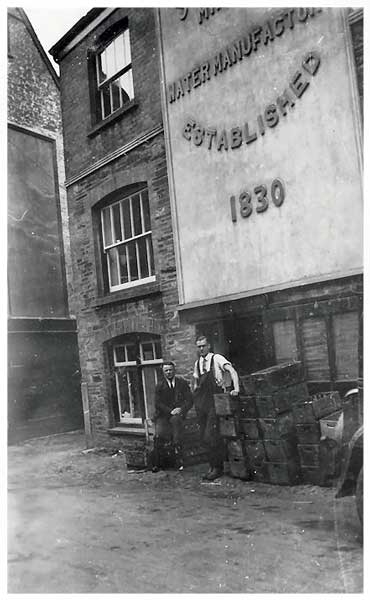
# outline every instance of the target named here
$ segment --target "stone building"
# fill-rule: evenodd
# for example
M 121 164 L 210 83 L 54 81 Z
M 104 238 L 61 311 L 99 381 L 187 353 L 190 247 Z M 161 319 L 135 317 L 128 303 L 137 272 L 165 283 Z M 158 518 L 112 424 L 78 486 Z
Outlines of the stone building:
M 63 145 L 59 85 L 58 78 L 25 12 L 17 8 L 8 8 L 8 306 L 9 310 L 8 327 L 9 336 L 8 355 L 9 394 L 8 398 L 9 442 L 83 427 L 76 325 L 74 314 L 67 202 L 64 181 Z
M 94 439 L 137 449 L 151 429 L 154 387 L 163 356 L 176 361 L 178 373 L 190 379 L 194 362 L 194 342 L 197 333 L 207 333 L 215 350 L 226 354 L 243 374 L 289 359 L 301 359 L 311 391 L 337 389 L 342 392 L 355 384 L 359 374 L 360 320 L 362 309 L 361 109 L 362 89 L 362 12 L 345 9 L 183 8 L 108 8 L 90 10 L 50 51 L 60 67 L 70 229 L 79 336 L 82 377 Z M 351 193 L 351 220 L 342 217 Z

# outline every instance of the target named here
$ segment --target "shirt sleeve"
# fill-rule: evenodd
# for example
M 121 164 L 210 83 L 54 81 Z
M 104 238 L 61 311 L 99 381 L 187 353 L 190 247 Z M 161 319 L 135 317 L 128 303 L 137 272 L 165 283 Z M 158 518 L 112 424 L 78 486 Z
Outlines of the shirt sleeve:
M 224 367 L 226 366 L 224 365 L 231 365 L 230 361 L 228 360 L 223 356 L 219 354 L 214 354 L 214 360 L 217 364 L 217 365 L 221 370 L 223 372 L 225 371 Z

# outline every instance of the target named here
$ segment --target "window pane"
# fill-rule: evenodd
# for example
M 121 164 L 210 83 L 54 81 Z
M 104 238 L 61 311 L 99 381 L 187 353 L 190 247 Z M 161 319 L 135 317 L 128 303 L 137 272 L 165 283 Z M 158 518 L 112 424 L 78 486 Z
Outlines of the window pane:
M 113 76 L 116 72 L 115 62 L 114 47 L 114 42 L 111 42 L 106 48 L 103 54 L 105 54 L 107 79 Z
M 131 281 L 139 279 L 138 278 L 138 272 L 137 259 L 136 246 L 135 242 L 134 242 L 127 245 L 129 257 L 130 279 Z
M 129 389 L 129 381 L 128 374 L 126 369 L 122 369 L 119 373 L 115 372 L 117 394 L 118 400 L 120 420 L 124 419 L 123 418 L 131 416 L 130 396 Z
M 125 57 L 124 38 L 124 34 L 120 34 L 116 39 L 114 43 L 115 49 L 116 72 L 126 66 Z
M 137 417 L 141 417 L 141 403 L 138 382 L 137 367 L 128 367 L 123 369 L 122 369 L 120 373 L 116 373 L 116 377 L 117 393 L 119 401 L 120 420 L 129 417 L 133 418 Z
M 125 355 L 125 350 L 124 346 L 119 346 L 115 347 L 115 363 L 121 363 L 126 362 Z
M 121 204 L 122 208 L 122 212 L 124 229 L 124 233 L 125 239 L 128 239 L 132 237 L 131 221 L 130 216 L 130 208 L 129 199 L 125 199 L 127 200 L 123 200 Z
M 110 115 L 112 111 L 111 111 L 110 90 L 110 86 L 108 85 L 101 90 L 101 95 L 103 107 L 103 118 L 104 118 Z
M 124 46 L 124 64 L 125 66 L 131 63 L 131 59 L 130 38 L 129 31 L 130 30 L 126 29 L 123 34 Z
M 155 274 L 154 261 L 153 253 L 152 242 L 151 237 L 147 237 L 146 239 L 148 255 L 149 256 L 150 274 L 150 275 L 154 275 Z
M 321 319 L 305 319 L 303 323 L 302 331 L 304 355 L 308 378 L 315 381 L 326 380 L 330 380 L 330 374 L 328 358 L 328 351 L 325 321 Z
M 113 214 L 114 235 L 114 239 L 116 243 L 122 241 L 122 232 L 121 227 L 120 212 L 120 208 L 119 204 L 115 204 L 112 208 Z
M 121 104 L 120 85 L 120 83 L 119 78 L 111 83 L 112 99 L 112 111 L 114 111 L 120 108 Z
M 148 360 L 152 360 L 154 359 L 154 355 L 152 342 L 148 342 L 146 343 L 142 343 L 142 354 L 143 360 L 147 361 Z
M 103 219 L 103 224 L 104 238 L 105 246 L 108 246 L 112 244 L 111 218 L 110 213 L 110 207 L 103 209 L 102 213 Z
M 126 345 L 127 355 L 127 360 L 130 361 L 136 361 L 136 346 L 132 344 L 128 344 L 130 345 Z
M 142 232 L 141 216 L 140 207 L 140 195 L 136 195 L 132 197 L 132 209 L 133 215 L 134 231 L 134 235 L 140 235 Z
M 134 98 L 133 82 L 132 75 L 132 69 L 120 76 L 120 83 L 122 99 L 122 105 Z
M 277 363 L 285 362 L 291 360 L 297 360 L 298 356 L 297 349 L 295 327 L 293 320 L 286 320 L 286 321 L 273 322 L 273 330 L 275 350 L 275 355 Z
M 120 268 L 120 283 L 123 284 L 128 282 L 129 281 L 128 272 L 127 257 L 126 250 L 126 246 L 122 245 L 118 247 L 118 251 Z
M 358 379 L 358 354 L 359 332 L 359 321 L 357 312 L 350 312 L 333 316 L 333 321 L 335 344 L 337 379 Z
M 98 82 L 101 83 L 106 79 L 106 66 L 105 53 L 101 53 L 97 58 L 98 74 Z
M 140 268 L 141 278 L 144 278 L 149 276 L 149 266 L 148 262 L 147 249 L 146 238 L 140 238 L 137 243 L 138 245 Z
M 118 263 L 117 252 L 116 248 L 112 248 L 112 249 L 108 251 L 109 270 L 110 276 L 110 286 L 114 286 L 119 284 L 118 271 Z
M 148 191 L 144 190 L 141 194 L 142 207 L 144 223 L 144 229 L 145 231 L 149 231 L 151 230 L 150 217 L 149 204 Z
M 154 342 L 155 356 L 156 359 L 161 359 L 162 357 L 161 343 L 158 341 L 159 342 Z

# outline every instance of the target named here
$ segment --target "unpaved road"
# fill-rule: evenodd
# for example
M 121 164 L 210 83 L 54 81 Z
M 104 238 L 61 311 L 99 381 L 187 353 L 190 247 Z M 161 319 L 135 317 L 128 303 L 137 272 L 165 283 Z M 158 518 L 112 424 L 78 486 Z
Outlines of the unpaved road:
M 282 487 L 241 481 L 224 476 L 215 484 L 200 483 L 205 466 L 188 468 L 183 472 L 131 473 L 126 470 L 122 455 L 113 457 L 107 452 L 83 453 L 85 439 L 80 432 L 36 440 L 10 447 L 8 455 L 8 593 L 292 593 L 362 593 L 362 537 L 352 497 L 335 501 L 333 489 L 311 486 Z

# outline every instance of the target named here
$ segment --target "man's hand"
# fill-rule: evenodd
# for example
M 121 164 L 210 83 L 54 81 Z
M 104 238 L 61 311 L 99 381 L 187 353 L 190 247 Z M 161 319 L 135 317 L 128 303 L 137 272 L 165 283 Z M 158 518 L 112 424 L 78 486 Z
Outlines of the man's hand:
M 171 412 L 171 415 L 177 415 L 181 413 L 181 408 L 179 407 L 174 408 Z
M 239 395 L 239 391 L 235 390 L 231 390 L 230 392 L 230 396 L 237 396 Z

